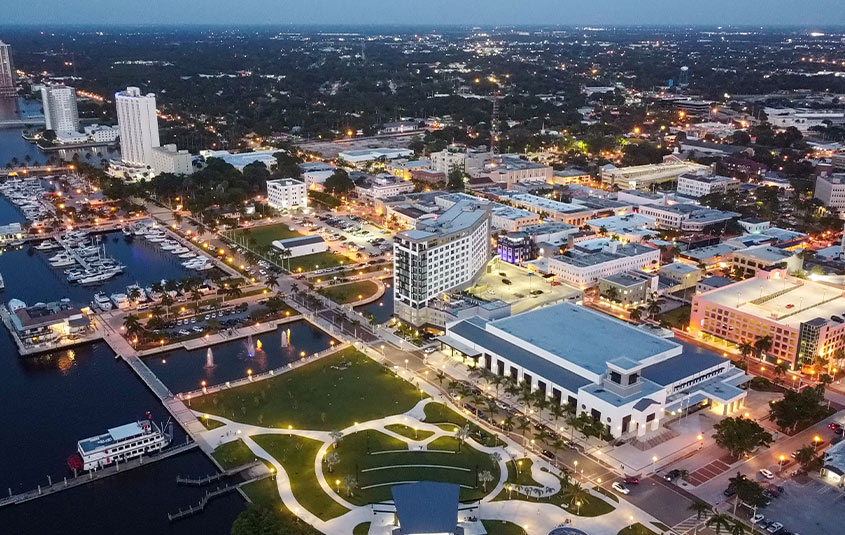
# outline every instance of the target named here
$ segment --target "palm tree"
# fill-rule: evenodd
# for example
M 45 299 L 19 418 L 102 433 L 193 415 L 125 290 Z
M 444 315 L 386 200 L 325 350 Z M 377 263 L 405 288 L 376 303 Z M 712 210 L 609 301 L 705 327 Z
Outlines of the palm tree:
M 521 431 L 523 438 L 525 435 L 525 431 L 530 428 L 530 423 L 528 419 L 526 418 L 522 418 L 518 420 L 517 426 Z
M 240 281 L 231 281 L 228 286 L 225 290 L 225 296 L 231 299 L 235 299 L 239 297 L 243 294 L 242 290 L 240 288 Z
M 335 451 L 330 451 L 325 457 L 325 461 L 329 469 L 329 472 L 332 473 L 334 468 L 340 461 L 340 455 Z
M 734 521 L 733 525 L 731 527 L 730 531 L 731 535 L 744 535 L 746 528 L 742 522 L 738 521 Z
M 699 521 L 703 515 L 711 511 L 711 507 L 710 504 L 702 500 L 698 499 L 693 502 L 688 508 L 690 510 L 696 513 L 696 517 Z
M 443 381 L 446 377 L 445 373 L 441 370 L 438 370 L 435 376 L 438 381 L 438 382 L 442 387 Z
M 745 362 L 750 354 L 754 352 L 754 346 L 747 341 L 744 341 L 739 347 L 740 352 L 743 358 L 743 362 Z
M 564 501 L 568 503 L 570 507 L 574 504 L 578 502 L 585 504 L 589 503 L 589 497 L 590 495 L 586 489 L 578 482 L 571 482 L 564 488 L 562 496 Z
M 333 442 L 335 447 L 335 449 L 343 436 L 342 432 L 338 430 L 333 430 L 335 431 L 331 431 L 329 435 Z
M 486 492 L 487 484 L 493 481 L 494 477 L 492 473 L 488 470 L 482 470 L 478 475 L 478 479 L 482 484 L 484 492 Z
M 279 281 L 277 277 L 275 276 L 269 276 L 266 280 L 267 287 L 273 290 L 279 287 Z
M 494 467 L 497 467 L 502 458 L 501 454 L 498 452 L 494 452 L 489 453 L 489 457 Z
M 166 310 L 169 315 L 169 310 L 170 306 L 174 303 L 173 297 L 169 294 L 165 292 L 162 296 L 161 300 L 161 304 L 165 306 Z
M 661 307 L 658 300 L 652 299 L 648 302 L 646 309 L 650 316 L 653 317 L 657 314 L 661 312 Z
M 719 535 L 723 529 L 727 531 L 731 530 L 733 524 L 733 520 L 731 516 L 727 514 L 717 512 L 706 522 L 706 526 L 714 529 L 716 534 Z
M 143 328 L 140 322 L 136 316 L 129 314 L 124 318 L 123 322 L 123 326 L 127 335 L 131 337 L 139 335 L 143 332 Z
M 343 478 L 343 485 L 346 489 L 347 497 L 351 497 L 354 493 L 354 491 L 358 489 L 358 483 L 357 478 L 353 475 L 348 475 Z
M 470 435 L 471 431 L 469 425 L 465 425 L 457 430 L 455 437 L 458 441 L 458 451 L 460 451 L 463 443 Z
M 634 308 L 630 311 L 629 315 L 631 320 L 638 321 L 641 319 L 642 315 L 642 310 L 639 308 Z
M 772 345 L 772 337 L 768 335 L 758 339 L 754 342 L 754 346 L 758 354 L 758 358 L 762 359 L 765 353 L 771 349 Z

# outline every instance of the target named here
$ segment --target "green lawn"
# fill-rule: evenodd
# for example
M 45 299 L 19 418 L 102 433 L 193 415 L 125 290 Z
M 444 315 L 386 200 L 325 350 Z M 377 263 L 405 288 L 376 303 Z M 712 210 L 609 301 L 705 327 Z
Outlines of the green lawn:
M 260 506 L 276 507 L 283 506 L 280 498 L 275 478 L 269 477 L 242 486 L 242 489 L 253 503 Z
M 640 523 L 636 523 L 631 525 L 624 528 L 618 532 L 618 535 L 657 535 L 655 532 L 649 529 Z
M 343 351 L 270 379 L 219 392 L 192 400 L 193 409 L 212 415 L 216 414 L 250 424 L 285 428 L 289 426 L 300 429 L 335 430 L 345 428 L 357 421 L 362 422 L 408 411 L 421 399 L 419 390 L 389 370 L 352 348 Z
M 499 470 L 487 454 L 475 450 L 464 444 L 458 453 L 458 441 L 451 437 L 442 437 L 432 442 L 431 449 L 447 450 L 444 452 L 408 450 L 407 445 L 396 439 L 374 431 L 351 434 L 343 438 L 335 450 L 340 459 L 330 476 L 324 469 L 325 476 L 343 482 L 350 476 L 355 478 L 358 488 L 350 495 L 342 482 L 341 495 L 352 503 L 363 505 L 391 499 L 391 483 L 426 480 L 454 483 L 470 488 L 461 488 L 461 500 L 474 500 L 486 495 L 482 484 L 476 482 L 476 472 L 490 471 L 494 478 L 487 486 L 488 492 L 499 479 Z M 382 467 L 389 467 L 377 470 L 370 469 Z M 461 468 L 456 470 L 448 467 Z
M 671 327 L 681 328 L 682 329 L 688 326 L 690 320 L 691 310 L 691 305 L 685 305 L 676 309 L 657 316 L 656 318 L 661 324 L 665 324 Z
M 611 491 L 599 486 L 597 486 L 594 490 L 606 496 L 611 499 L 615 502 L 619 503 L 619 499 L 618 496 Z
M 352 264 L 357 261 L 353 259 L 330 251 L 323 252 L 300 256 L 284 260 L 283 264 L 286 268 L 289 263 L 291 273 L 304 272 L 308 272 L 326 268 Z
M 423 421 L 434 424 L 447 431 L 454 432 L 456 427 L 462 427 L 469 424 L 471 431 L 471 437 L 480 443 L 488 446 L 492 446 L 504 444 L 497 436 L 484 430 L 473 423 L 468 421 L 463 415 L 459 414 L 450 408 L 440 403 L 433 402 L 428 404 L 424 407 L 425 417 Z
M 225 424 L 217 420 L 211 419 L 204 415 L 200 420 L 203 425 L 209 430 L 212 430 L 221 427 Z
M 225 469 L 230 469 L 250 463 L 256 460 L 256 456 L 252 452 L 240 438 L 234 441 L 229 442 L 217 447 L 213 452 L 213 456 L 220 464 Z
M 255 243 L 259 246 L 270 246 L 273 241 L 295 237 L 302 236 L 302 234 L 292 230 L 284 223 L 258 226 L 252 228 L 234 231 L 235 238 L 241 239 L 245 236 L 249 239 L 255 240 Z
M 289 435 L 257 435 L 252 438 L 281 464 L 290 479 L 292 494 L 302 506 L 322 520 L 329 520 L 346 513 L 347 509 L 340 505 L 324 492 L 320 486 L 314 471 L 314 461 L 322 443 L 315 440 Z
M 360 524 L 359 524 L 353 528 L 353 535 L 367 535 L 371 524 L 370 522 L 365 522 Z
M 373 281 L 360 281 L 351 283 L 327 287 L 317 290 L 320 294 L 340 304 L 345 304 L 367 298 L 377 293 L 378 287 Z
M 486 520 L 482 520 L 482 523 L 488 535 L 525 535 L 525 530 L 517 524 L 508 521 Z
M 384 427 L 389 430 L 413 440 L 423 440 L 433 435 L 434 431 L 420 430 L 416 430 L 409 426 L 402 424 L 391 424 Z

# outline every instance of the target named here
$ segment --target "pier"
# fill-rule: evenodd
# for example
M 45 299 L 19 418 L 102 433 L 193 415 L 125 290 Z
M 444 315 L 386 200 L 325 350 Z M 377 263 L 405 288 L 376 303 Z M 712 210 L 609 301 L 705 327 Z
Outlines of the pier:
M 117 463 L 96 471 L 90 471 L 72 478 L 65 478 L 54 483 L 48 475 L 48 484 L 29 491 L 13 495 L 10 488 L 8 497 L 0 498 L 0 507 L 22 503 L 70 489 L 135 469 L 142 466 L 172 457 L 193 449 L 199 445 L 195 442 L 188 443 L 169 448 L 161 452 L 137 457 L 136 459 L 123 463 Z
M 213 474 L 198 478 L 182 477 L 181 475 L 177 476 L 176 481 L 178 485 L 201 487 L 220 480 L 224 478 L 229 477 L 254 468 L 255 467 L 260 466 L 267 467 L 260 461 L 255 461 L 234 468 Z

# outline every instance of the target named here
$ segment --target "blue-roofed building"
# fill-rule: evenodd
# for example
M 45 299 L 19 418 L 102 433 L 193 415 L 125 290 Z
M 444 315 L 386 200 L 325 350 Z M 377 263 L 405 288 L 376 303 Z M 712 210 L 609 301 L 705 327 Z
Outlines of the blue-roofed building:
M 477 317 L 451 323 L 439 340 L 447 354 L 470 360 L 496 375 L 511 377 L 542 392 L 554 402 L 565 405 L 578 414 L 586 413 L 604 424 L 613 437 L 640 436 L 658 429 L 662 420 L 681 410 L 691 410 L 710 405 L 723 415 L 742 408 L 745 392 L 740 387 L 750 378 L 728 360 L 714 353 L 689 350 L 680 344 L 582 306 L 563 303 L 488 322 Z
M 393 530 L 393 535 L 460 535 L 464 533 L 463 528 L 458 526 L 459 492 L 461 488 L 455 484 L 425 481 L 413 483 L 398 485 L 391 488 L 399 527 Z

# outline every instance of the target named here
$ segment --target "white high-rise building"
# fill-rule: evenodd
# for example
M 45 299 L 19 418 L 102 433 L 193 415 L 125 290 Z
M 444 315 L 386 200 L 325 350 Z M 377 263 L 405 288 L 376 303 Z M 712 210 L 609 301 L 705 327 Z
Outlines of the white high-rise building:
M 427 322 L 426 310 L 432 300 L 445 293 L 465 289 L 483 272 L 491 256 L 490 235 L 490 206 L 467 201 L 460 201 L 433 220 L 418 221 L 416 229 L 404 231 L 397 234 L 394 243 L 395 282 L 394 307 L 397 315 L 412 324 L 420 325 Z
M 115 97 L 120 133 L 121 157 L 125 164 L 136 166 L 152 166 L 154 162 L 153 148 L 160 147 L 156 108 L 155 94 L 142 95 L 140 89 L 136 87 L 129 87 L 124 91 L 116 93 Z
M 268 205 L 277 210 L 281 210 L 292 209 L 296 207 L 305 208 L 307 205 L 307 194 L 305 184 L 301 181 L 290 178 L 281 178 L 283 179 L 270 180 L 266 181 Z
M 59 85 L 45 86 L 41 87 L 42 102 L 44 110 L 45 122 L 45 126 L 46 130 L 52 130 L 57 133 L 64 133 L 77 132 L 79 129 L 79 120 L 75 88 L 68 86 Z
M 10 97 L 16 95 L 16 73 L 12 59 L 11 50 L 11 46 L 1 41 L 0 42 L 0 97 Z

